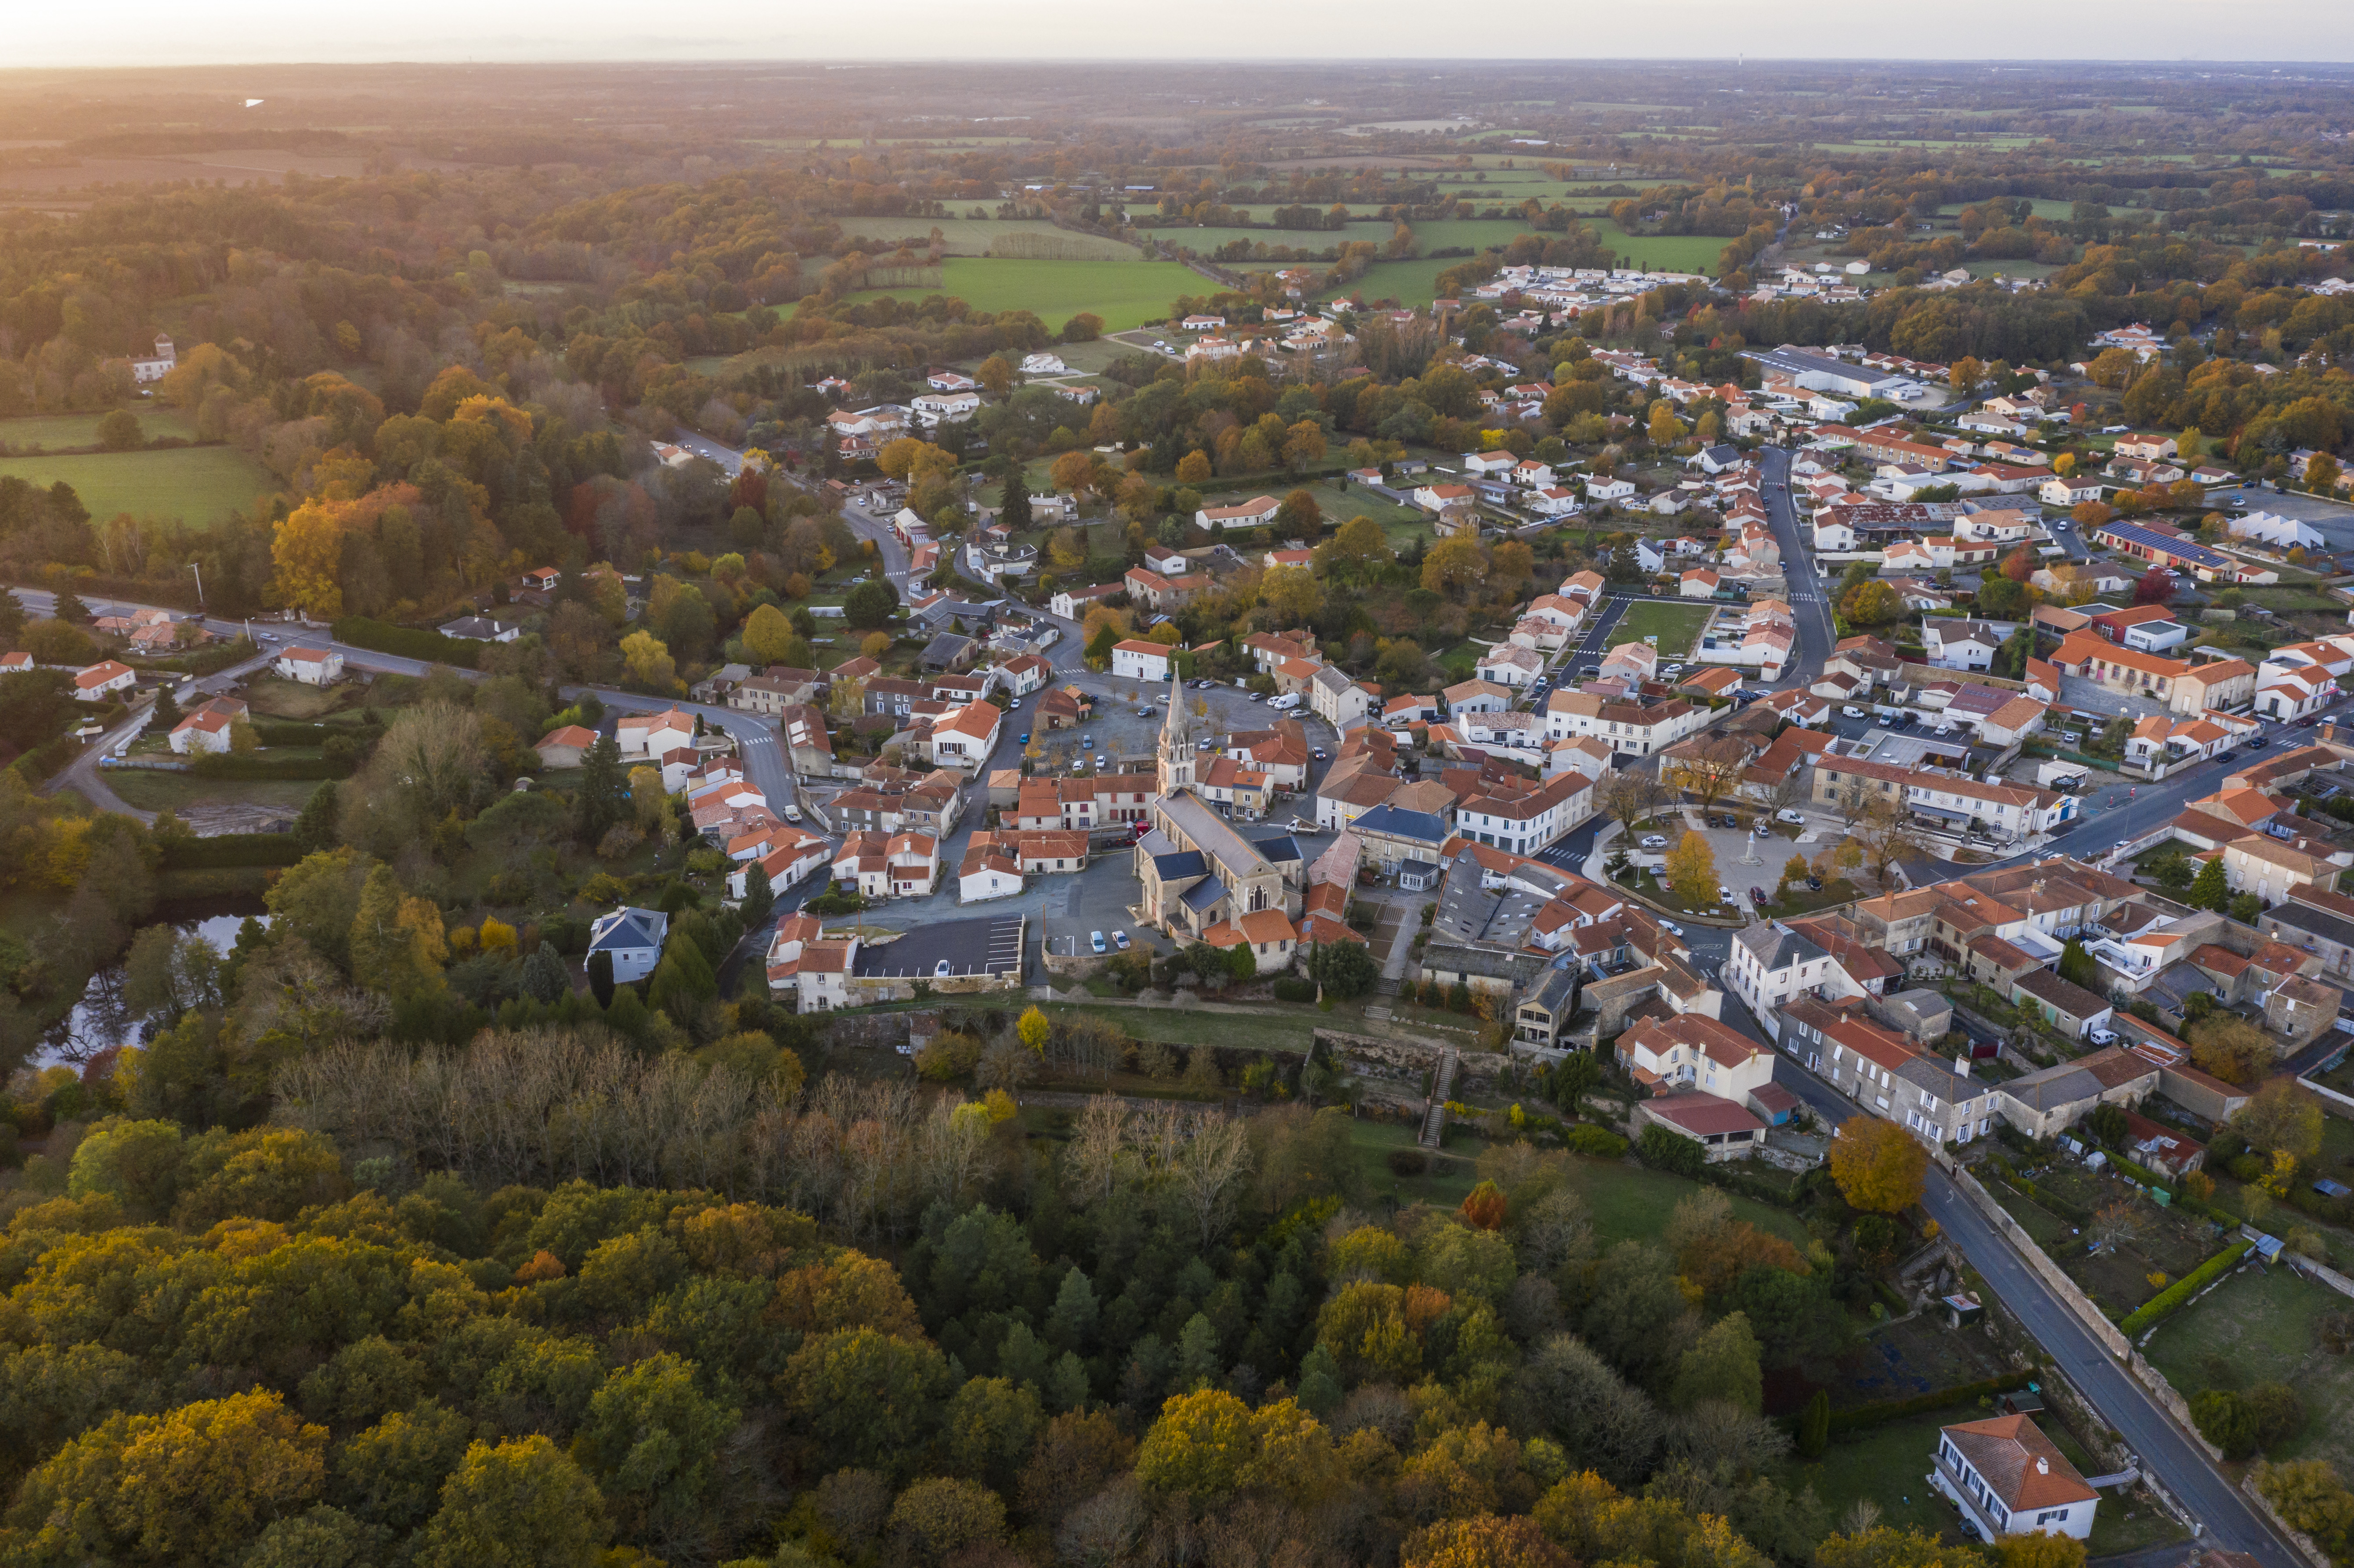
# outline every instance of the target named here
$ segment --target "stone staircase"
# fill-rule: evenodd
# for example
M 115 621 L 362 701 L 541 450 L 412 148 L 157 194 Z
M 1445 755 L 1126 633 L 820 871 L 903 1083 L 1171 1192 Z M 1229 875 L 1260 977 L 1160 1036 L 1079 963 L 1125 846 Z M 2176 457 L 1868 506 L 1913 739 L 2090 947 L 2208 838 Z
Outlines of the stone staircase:
M 1451 1092 L 1458 1064 L 1458 1052 L 1450 1045 L 1443 1056 L 1419 1142 L 1423 1148 L 1437 1149 L 1440 1144 L 1447 1118 L 1446 1103 Z

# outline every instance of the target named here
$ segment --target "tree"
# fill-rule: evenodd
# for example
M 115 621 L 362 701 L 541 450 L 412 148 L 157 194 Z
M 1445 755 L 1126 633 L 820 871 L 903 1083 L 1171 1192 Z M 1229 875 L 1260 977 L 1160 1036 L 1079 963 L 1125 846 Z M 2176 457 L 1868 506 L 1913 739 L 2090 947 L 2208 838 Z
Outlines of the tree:
M 96 427 L 97 442 L 101 449 L 108 451 L 134 450 L 144 445 L 145 439 L 140 422 L 134 414 L 125 409 L 115 409 L 103 416 Z
M 876 577 L 855 584 L 843 598 L 844 618 L 852 627 L 859 629 L 878 628 L 889 624 L 899 607 L 897 597 L 888 580 Z
M 2163 565 L 2154 564 L 2137 579 L 2134 589 L 2134 602 L 2137 605 L 2169 603 L 2175 593 L 2177 584 L 2172 573 Z
M 1323 589 L 1310 571 L 1298 567 L 1279 566 L 1268 569 L 1261 577 L 1259 590 L 1261 601 L 1276 613 L 1284 627 L 1303 627 L 1323 608 Z
M 1214 476 L 1211 460 L 1206 452 L 1197 447 L 1180 460 L 1174 471 L 1174 477 L 1179 485 L 1198 486 L 1209 482 Z
M 2072 521 L 2081 529 L 2088 531 L 2099 528 L 2115 517 L 2115 509 L 2094 498 L 2075 504 L 2071 513 Z
M 2324 1128 L 2323 1114 L 2318 1098 L 2304 1090 L 2294 1078 L 2283 1076 L 2268 1080 L 2231 1118 L 2231 1126 L 2254 1149 L 2264 1153 L 2286 1153 L 2300 1163 L 2309 1163 L 2320 1151 Z
M 1459 534 L 1436 543 L 1425 555 L 1420 576 L 1422 588 L 1458 599 L 1476 589 L 1484 579 L 1487 565 L 1485 552 L 1476 538 Z
M 1797 1452 L 1804 1458 L 1819 1458 L 1825 1450 L 1829 1442 L 1830 1411 L 1827 1390 L 1819 1390 L 1802 1411 L 1796 1444 Z
M 1322 426 L 1314 419 L 1303 419 L 1288 428 L 1281 447 L 1281 455 L 1288 467 L 1296 471 L 1323 460 L 1327 451 L 1327 437 Z
M 640 630 L 621 639 L 620 649 L 630 681 L 639 688 L 660 695 L 673 695 L 684 690 L 677 677 L 675 662 L 667 646 L 647 630 Z
M 1829 1149 L 1829 1163 L 1834 1179 L 1850 1205 L 1868 1212 L 1895 1214 L 1920 1202 L 1927 1161 L 1923 1146 L 1896 1122 L 1861 1114 L 1841 1123 Z
M 796 655 L 806 655 L 808 648 L 783 610 L 773 603 L 759 605 L 744 622 L 742 639 L 748 661 L 759 665 L 789 664 Z
M 1405 1542 L 1399 1561 L 1403 1568 L 1575 1568 L 1578 1560 L 1547 1537 L 1535 1520 L 1526 1515 L 1501 1515 L 1485 1512 L 1464 1518 L 1444 1520 L 1415 1533 Z
M 1326 546 L 1333 565 L 1344 567 L 1353 575 L 1361 576 L 1371 568 L 1386 564 L 1394 556 L 1382 526 L 1368 516 L 1359 515 L 1343 524 Z
M 2005 1535 L 1997 1546 L 2002 1568 L 2082 1568 L 2086 1559 L 2086 1543 L 2073 1537 L 2040 1530 Z
M 1332 998 L 1348 1000 L 1369 992 L 1380 978 L 1380 969 L 1365 943 L 1345 940 L 1314 943 L 1308 953 L 1307 974 Z
M 20 1531 L 31 1525 L 46 1538 L 46 1555 L 57 1561 L 136 1561 L 207 1565 L 235 1563 L 268 1521 L 301 1511 L 318 1498 L 323 1487 L 327 1429 L 301 1422 L 275 1392 L 257 1391 L 187 1404 L 161 1415 L 114 1413 L 67 1444 L 23 1479 L 9 1516 Z
M 1762 1371 L 1759 1345 L 1744 1314 L 1735 1311 L 1714 1322 L 1682 1356 L 1670 1396 L 1670 1404 L 1685 1411 L 1704 1401 L 1720 1401 L 1755 1415 L 1762 1408 Z
M 2072 938 L 2064 943 L 2062 954 L 2056 967 L 2060 977 L 2080 986 L 2097 991 L 2099 982 L 2098 967 L 2077 938 Z
M 578 1568 L 595 1560 L 608 1537 L 602 1499 L 584 1471 L 546 1436 L 536 1435 L 511 1441 L 472 1443 L 443 1488 L 440 1509 L 419 1534 L 412 1560 L 421 1568 L 475 1568 L 493 1563 L 503 1568 Z
M 1505 1220 L 1508 1207 L 1505 1194 L 1493 1181 L 1483 1180 L 1466 1197 L 1458 1207 L 1458 1213 L 1468 1224 L 1478 1230 L 1492 1232 L 1500 1228 Z
M 2190 906 L 2221 912 L 2230 895 L 2222 858 L 2219 855 L 2205 860 L 2186 895 L 2186 901 Z
M 763 865 L 756 861 L 746 872 L 745 893 L 738 908 L 738 915 L 747 928 L 756 930 L 765 926 L 774 910 L 775 899 L 769 874 Z
M 586 966 L 587 978 L 593 996 L 600 1009 L 610 1009 L 613 1004 L 616 984 L 612 957 L 610 951 L 599 950 L 589 954 Z
M 1690 907 L 1714 906 L 1720 884 L 1710 844 L 1699 832 L 1687 831 L 1667 858 L 1668 881 L 1681 901 Z
M 975 371 L 975 377 L 985 390 L 997 397 L 1003 397 L 1010 388 L 1013 372 L 1012 364 L 1002 355 L 992 354 L 981 362 Z
M 2317 453 L 2308 461 L 2305 478 L 2306 489 L 2313 494 L 2327 497 L 2333 496 L 2340 482 L 2340 468 L 2335 458 L 2326 453 Z
M 1275 524 L 1279 536 L 1300 538 L 1313 543 L 1322 521 L 1322 512 L 1313 493 L 1303 488 L 1290 492 L 1278 505 Z
M 970 1480 L 932 1477 L 909 1486 L 893 1504 L 887 1521 L 898 1561 L 930 1563 L 956 1560 L 990 1561 L 985 1552 L 1003 1537 L 1005 1508 L 996 1493 Z
M 1602 1066 L 1590 1052 L 1572 1051 L 1553 1069 L 1553 1084 L 1557 1104 L 1574 1118 L 1582 1114 L 1582 1096 L 1599 1086 L 1604 1076 Z
M 1885 625 L 1902 618 L 1906 613 L 1903 599 L 1888 584 L 1872 578 L 1860 584 L 1842 594 L 1840 603 L 1840 616 L 1852 627 L 1868 627 Z

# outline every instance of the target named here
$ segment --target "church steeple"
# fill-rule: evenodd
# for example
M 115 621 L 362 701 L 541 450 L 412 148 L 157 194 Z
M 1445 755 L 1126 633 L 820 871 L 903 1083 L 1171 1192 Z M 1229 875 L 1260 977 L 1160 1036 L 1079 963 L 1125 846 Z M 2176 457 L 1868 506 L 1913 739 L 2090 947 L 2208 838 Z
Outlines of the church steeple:
M 1186 709 L 1182 680 L 1176 674 L 1173 658 L 1167 708 L 1160 740 L 1157 765 L 1159 792 L 1166 796 L 1193 786 L 1195 752 L 1191 729 L 1191 717 Z

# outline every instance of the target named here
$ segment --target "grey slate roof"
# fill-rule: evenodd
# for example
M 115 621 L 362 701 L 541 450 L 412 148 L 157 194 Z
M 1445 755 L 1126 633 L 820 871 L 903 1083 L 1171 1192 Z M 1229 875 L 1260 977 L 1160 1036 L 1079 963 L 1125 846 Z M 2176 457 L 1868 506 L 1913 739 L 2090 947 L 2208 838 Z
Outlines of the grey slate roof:
M 1197 913 L 1205 912 L 1230 895 L 1230 891 L 1225 884 L 1214 876 L 1210 876 L 1194 885 L 1182 895 L 1183 904 Z
M 1436 845 L 1443 843 L 1451 834 L 1444 818 L 1433 813 L 1411 810 L 1384 803 L 1361 815 L 1352 826 L 1358 833 L 1380 832 L 1394 838 L 1412 839 Z
M 1755 956 L 1763 969 L 1769 972 L 1777 972 L 1799 963 L 1823 959 L 1829 956 L 1811 940 L 1774 925 L 1746 927 L 1734 934 L 1734 938 Z

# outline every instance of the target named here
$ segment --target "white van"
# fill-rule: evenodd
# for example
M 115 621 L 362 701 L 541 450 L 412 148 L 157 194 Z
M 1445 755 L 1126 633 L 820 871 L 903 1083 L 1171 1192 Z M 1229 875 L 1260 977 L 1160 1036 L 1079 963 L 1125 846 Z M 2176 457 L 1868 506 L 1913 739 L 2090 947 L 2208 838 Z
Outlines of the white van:
M 1288 711 L 1300 706 L 1301 699 L 1298 694 L 1289 694 L 1274 698 L 1268 705 L 1271 709 Z

